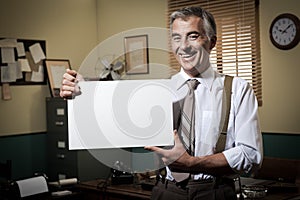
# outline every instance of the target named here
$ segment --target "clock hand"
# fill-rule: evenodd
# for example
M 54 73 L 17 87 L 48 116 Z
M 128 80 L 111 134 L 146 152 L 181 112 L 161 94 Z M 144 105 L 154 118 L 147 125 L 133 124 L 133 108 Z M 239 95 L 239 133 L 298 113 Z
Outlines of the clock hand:
M 292 24 L 289 24 L 282 32 L 282 33 L 286 33 L 287 29 L 290 28 Z

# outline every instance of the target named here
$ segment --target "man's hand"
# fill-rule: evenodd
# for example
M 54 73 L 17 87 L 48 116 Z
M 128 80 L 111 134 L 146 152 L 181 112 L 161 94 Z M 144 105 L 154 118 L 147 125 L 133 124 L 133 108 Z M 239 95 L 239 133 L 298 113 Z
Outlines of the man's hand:
M 191 165 L 191 160 L 193 157 L 188 154 L 185 148 L 180 140 L 179 136 L 176 130 L 174 130 L 174 141 L 175 143 L 172 149 L 163 149 L 158 147 L 150 146 L 146 146 L 145 149 L 148 150 L 153 151 L 158 154 L 161 158 L 164 164 L 169 166 L 172 171 L 189 171 L 190 163 Z
M 147 150 L 153 151 L 159 155 L 166 166 L 167 164 L 171 171 L 183 172 L 187 172 L 195 174 L 202 173 L 210 174 L 215 175 L 223 175 L 232 174 L 233 172 L 226 159 L 223 153 L 219 153 L 205 156 L 197 156 L 195 157 L 188 154 L 182 143 L 176 130 L 174 132 L 174 140 L 175 144 L 172 149 L 164 149 L 157 147 L 149 146 L 143 147 Z
M 60 96 L 63 98 L 67 98 L 75 96 L 81 94 L 80 88 L 79 87 L 77 83 L 84 80 L 82 76 L 74 70 L 67 69 L 65 74 L 63 76 L 62 85 L 60 89 Z

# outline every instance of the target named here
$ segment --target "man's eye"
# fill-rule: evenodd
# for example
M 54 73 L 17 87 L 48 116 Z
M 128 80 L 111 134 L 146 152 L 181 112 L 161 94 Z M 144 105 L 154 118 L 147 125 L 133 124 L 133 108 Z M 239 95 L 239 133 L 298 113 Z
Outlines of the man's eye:
M 174 36 L 173 39 L 173 41 L 178 42 L 181 40 L 181 37 L 177 36 Z
M 188 36 L 188 38 L 191 42 L 192 41 L 196 40 L 199 36 L 199 34 L 192 34 Z

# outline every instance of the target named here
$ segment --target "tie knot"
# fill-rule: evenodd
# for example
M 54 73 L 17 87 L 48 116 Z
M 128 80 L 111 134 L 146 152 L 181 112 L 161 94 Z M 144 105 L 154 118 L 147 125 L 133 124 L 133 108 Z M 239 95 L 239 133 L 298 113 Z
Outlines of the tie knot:
M 194 79 L 191 79 L 187 81 L 187 84 L 190 90 L 195 90 L 200 83 L 198 80 Z

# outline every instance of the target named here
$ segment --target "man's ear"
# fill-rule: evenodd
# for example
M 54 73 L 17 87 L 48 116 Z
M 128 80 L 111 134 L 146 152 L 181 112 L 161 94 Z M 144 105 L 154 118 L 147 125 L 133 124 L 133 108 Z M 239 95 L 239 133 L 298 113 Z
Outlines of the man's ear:
M 216 35 L 215 37 L 214 35 L 210 40 L 210 50 L 211 50 L 215 47 L 217 39 Z

